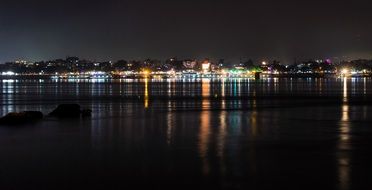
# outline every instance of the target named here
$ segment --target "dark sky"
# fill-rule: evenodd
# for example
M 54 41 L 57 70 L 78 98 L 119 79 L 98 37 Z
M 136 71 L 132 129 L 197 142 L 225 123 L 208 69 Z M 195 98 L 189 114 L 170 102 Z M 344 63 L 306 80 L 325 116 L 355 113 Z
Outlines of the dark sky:
M 354 0 L 345 2 L 332 0 L 314 1 L 286 0 L 248 0 L 244 1 L 224 0 L 103 0 L 100 1 L 89 0 L 0 0 L 0 62 L 12 60 L 20 58 L 35 61 L 44 59 L 61 58 L 74 55 L 89 59 L 104 60 L 157 58 L 162 59 L 176 56 L 180 58 L 224 58 L 232 60 L 242 57 L 257 59 L 280 59 L 284 61 L 292 61 L 296 57 L 300 59 L 315 58 L 330 58 L 343 56 L 368 58 L 372 57 L 372 4 L 367 1 Z

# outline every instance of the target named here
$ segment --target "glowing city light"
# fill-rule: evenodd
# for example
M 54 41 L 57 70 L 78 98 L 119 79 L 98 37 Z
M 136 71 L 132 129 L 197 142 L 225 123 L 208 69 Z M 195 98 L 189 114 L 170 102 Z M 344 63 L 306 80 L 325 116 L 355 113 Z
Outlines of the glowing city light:
M 211 64 L 208 62 L 206 62 L 202 64 L 202 68 L 204 71 L 208 71 L 210 68 Z
M 150 71 L 145 69 L 146 70 L 142 70 L 144 71 L 142 72 L 144 76 L 147 76 L 151 74 L 151 72 Z
M 8 72 L 2 72 L 2 75 L 5 76 L 13 76 L 17 74 L 11 71 L 6 71 Z
M 349 73 L 349 70 L 345 68 L 341 70 L 341 73 L 344 75 Z

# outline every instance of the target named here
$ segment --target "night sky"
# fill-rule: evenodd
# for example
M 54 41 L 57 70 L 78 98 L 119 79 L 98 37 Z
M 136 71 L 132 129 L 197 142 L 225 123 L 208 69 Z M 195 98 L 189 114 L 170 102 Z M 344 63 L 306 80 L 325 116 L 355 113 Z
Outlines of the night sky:
M 280 59 L 284 62 L 290 62 L 295 59 L 322 58 L 332 58 L 337 57 L 341 59 L 358 58 L 372 58 L 372 2 L 355 0 L 344 2 L 331 0 L 326 1 L 272 0 L 252 0 L 248 1 L 220 0 L 103 0 L 99 1 L 77 0 L 0 0 L 0 62 L 22 59 L 34 61 L 72 56 L 95 60 L 139 59 L 152 58 L 163 59 L 176 56 L 180 58 L 203 58 L 207 57 L 215 59 L 223 58 L 233 60 L 241 58 L 264 59 Z

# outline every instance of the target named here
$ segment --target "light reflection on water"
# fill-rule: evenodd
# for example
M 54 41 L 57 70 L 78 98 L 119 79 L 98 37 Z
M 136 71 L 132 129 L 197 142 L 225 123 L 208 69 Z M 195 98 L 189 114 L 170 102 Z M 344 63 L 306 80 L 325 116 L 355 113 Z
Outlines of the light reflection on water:
M 211 126 L 212 128 L 210 121 L 210 113 L 207 112 L 209 111 L 202 111 L 201 115 L 200 113 L 200 118 L 201 124 L 200 122 L 199 141 L 199 146 L 200 156 L 202 160 L 203 168 L 203 173 L 204 175 L 208 175 L 209 171 L 209 165 L 208 158 L 210 135 Z
M 65 93 L 66 97 L 81 97 L 85 96 L 94 97 L 106 96 L 131 97 L 142 96 L 147 94 L 149 98 L 154 97 L 196 97 L 200 96 L 215 97 L 243 97 L 292 95 L 305 96 L 340 96 L 345 94 L 344 83 L 350 83 L 350 87 L 346 95 L 352 96 L 371 95 L 370 90 L 372 82 L 370 78 L 344 80 L 340 79 L 316 79 L 312 80 L 296 79 L 283 79 L 275 78 L 256 81 L 249 79 L 206 79 L 184 80 L 177 80 L 173 79 L 161 80 L 143 79 L 139 80 L 127 79 L 114 80 L 110 81 L 106 80 L 65 80 L 60 81 L 46 80 L 41 81 L 19 80 L 2 80 L 1 86 L 3 94 L 15 92 L 15 99 L 22 98 L 27 98 L 26 95 L 35 96 L 43 96 L 47 97 Z M 338 80 L 344 81 L 339 85 Z
M 2 86 L 1 84 L 2 90 L 2 105 L 11 105 L 13 104 L 13 96 L 15 92 L 14 89 L 15 88 L 13 84 L 17 80 L 2 80 Z M 3 106 L 2 107 L 3 114 L 4 113 L 14 112 L 13 111 L 13 107 Z
M 348 80 L 345 76 L 345 78 L 343 78 L 343 99 L 342 112 L 340 122 L 340 132 L 339 149 L 342 150 L 347 150 L 352 148 L 351 145 L 351 123 L 349 115 L 350 108 L 348 102 Z M 342 151 L 338 155 L 338 160 L 339 180 L 340 184 L 339 185 L 341 190 L 346 190 L 350 189 L 350 163 L 351 159 L 350 154 L 351 153 Z M 355 84 L 355 80 L 353 78 L 352 80 L 352 84 Z M 354 86 L 353 91 L 355 91 L 355 85 L 352 86 Z
M 163 81 L 147 79 L 139 80 L 91 81 L 87 80 L 58 82 L 48 81 L 17 81 L 1 83 L 2 115 L 11 111 L 40 110 L 47 113 L 60 103 L 76 102 L 93 110 L 93 118 L 86 120 L 70 121 L 63 123 L 48 119 L 24 134 L 15 134 L 8 142 L 4 127 L 0 129 L 0 134 L 5 144 L 12 146 L 12 140 L 24 139 L 30 143 L 20 150 L 20 155 L 26 154 L 30 146 L 42 155 L 49 155 L 47 145 L 55 147 L 56 154 L 65 154 L 68 142 L 73 141 L 80 145 L 75 148 L 81 152 L 68 149 L 67 153 L 80 158 L 94 160 L 95 167 L 103 171 L 108 168 L 124 172 L 129 167 L 136 171 L 155 171 L 160 172 L 159 176 L 182 176 L 182 172 L 195 176 L 201 175 L 209 179 L 215 177 L 229 184 L 262 182 L 274 176 L 277 180 L 272 183 L 294 183 L 292 178 L 299 183 L 307 180 L 295 176 L 305 176 L 304 178 L 323 183 L 339 189 L 351 189 L 354 171 L 363 169 L 351 167 L 355 160 L 354 153 L 356 137 L 353 133 L 359 130 L 370 133 L 368 120 L 371 116 L 369 104 L 355 105 L 354 100 L 364 100 L 371 95 L 372 80 L 368 78 L 358 80 L 344 79 L 277 79 L 264 80 L 228 79 L 214 80 L 208 79 L 181 81 L 168 79 Z M 0 147 L 0 155 L 16 154 L 8 149 Z M 45 139 L 37 141 L 26 138 L 28 133 Z M 84 171 L 77 171 L 75 175 L 84 174 Z M 36 158 L 25 160 L 30 163 Z M 17 168 L 16 163 L 8 166 Z M 312 146 L 321 147 L 313 150 Z M 332 182 L 333 177 L 337 182 Z M 101 164 L 101 160 L 107 161 Z
M 147 108 L 149 107 L 149 98 L 148 83 L 148 79 L 145 79 L 145 83 L 144 98 L 144 107 Z

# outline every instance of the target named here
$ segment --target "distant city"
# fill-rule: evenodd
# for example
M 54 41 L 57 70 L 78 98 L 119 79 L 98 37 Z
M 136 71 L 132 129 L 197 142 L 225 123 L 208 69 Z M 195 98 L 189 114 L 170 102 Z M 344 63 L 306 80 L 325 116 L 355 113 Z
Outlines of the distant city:
M 125 61 L 125 60 L 96 62 L 80 59 L 77 57 L 68 57 L 65 59 L 58 59 L 47 61 L 32 62 L 21 60 L 0 64 L 0 68 L 1 78 L 42 78 L 63 79 L 118 78 L 215 78 L 249 78 L 272 77 L 317 77 L 334 76 L 355 77 L 372 76 L 372 60 L 362 59 L 350 61 L 343 61 L 333 62 L 329 59 L 321 60 L 316 60 L 296 61 L 292 64 L 283 64 L 277 60 L 263 60 L 260 62 L 255 62 L 249 59 L 235 63 L 228 63 L 223 59 L 216 61 L 212 61 L 209 59 L 198 60 L 194 59 L 183 59 L 171 58 L 164 61 L 153 59 Z

